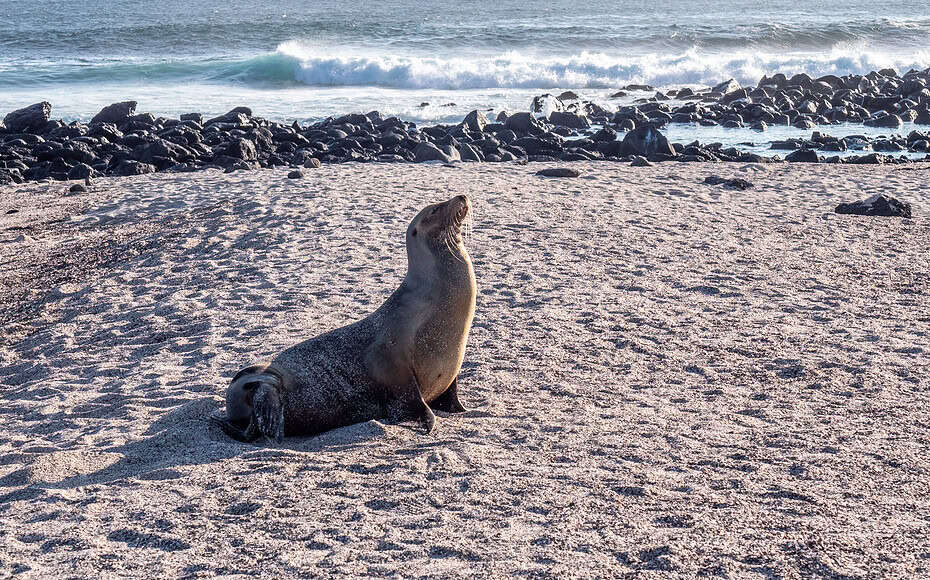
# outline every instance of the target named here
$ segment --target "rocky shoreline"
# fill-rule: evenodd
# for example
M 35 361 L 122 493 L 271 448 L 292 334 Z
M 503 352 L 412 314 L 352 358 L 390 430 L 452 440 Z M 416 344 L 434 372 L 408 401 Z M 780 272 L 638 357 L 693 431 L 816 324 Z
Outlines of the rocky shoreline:
M 460 124 L 423 127 L 375 111 L 332 118 L 306 126 L 279 123 L 255 116 L 249 107 L 239 107 L 212 119 L 195 112 L 172 119 L 136 112 L 136 101 L 125 101 L 105 107 L 88 123 L 51 120 L 51 103 L 41 102 L 7 114 L 0 125 L 0 183 L 46 180 L 84 180 L 101 176 L 127 176 L 163 171 L 192 171 L 214 167 L 228 171 L 273 167 L 318 167 L 321 163 L 386 162 L 622 161 L 640 165 L 663 161 L 816 162 L 869 164 L 910 162 L 907 157 L 892 153 L 928 153 L 924 160 L 930 160 L 930 134 L 914 130 L 905 135 L 832 137 L 813 130 L 811 137 L 773 141 L 771 157 L 713 143 L 671 143 L 660 130 L 671 122 L 750 129 L 763 132 L 775 124 L 807 129 L 848 122 L 899 131 L 905 122 L 930 126 L 930 69 L 899 74 L 888 69 L 863 75 L 827 76 L 814 79 L 805 74 L 764 76 L 755 87 L 742 87 L 732 79 L 704 91 L 688 88 L 658 92 L 612 111 L 569 92 L 535 98 L 528 112 L 501 113 L 491 122 L 482 111 L 471 111 Z M 619 98 L 631 91 L 654 91 L 647 85 L 630 85 L 614 95 Z

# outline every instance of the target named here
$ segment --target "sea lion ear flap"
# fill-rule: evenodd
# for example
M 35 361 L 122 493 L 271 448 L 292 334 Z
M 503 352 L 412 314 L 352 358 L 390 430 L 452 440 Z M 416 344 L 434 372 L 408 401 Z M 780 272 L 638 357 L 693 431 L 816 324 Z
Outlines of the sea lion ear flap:
M 263 382 L 253 393 L 252 404 L 253 420 L 261 434 L 279 444 L 282 442 L 284 434 L 284 415 L 279 392 L 275 387 Z

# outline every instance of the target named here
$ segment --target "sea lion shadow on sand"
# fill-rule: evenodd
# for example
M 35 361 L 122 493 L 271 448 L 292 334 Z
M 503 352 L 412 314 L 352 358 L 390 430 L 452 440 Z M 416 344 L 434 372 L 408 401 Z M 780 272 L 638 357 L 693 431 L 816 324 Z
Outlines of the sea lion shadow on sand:
M 255 445 L 244 445 L 229 438 L 217 424 L 209 419 L 221 413 L 222 402 L 213 396 L 206 396 L 183 403 L 155 420 L 146 431 L 143 438 L 131 441 L 123 445 L 87 453 L 115 457 L 115 461 L 106 461 L 96 470 L 67 476 L 57 481 L 36 482 L 37 487 L 53 489 L 70 488 L 132 479 L 153 480 L 168 480 L 183 478 L 185 473 L 177 468 L 211 463 L 241 456 L 249 456 L 257 452 L 296 454 L 312 452 L 335 452 L 348 451 L 368 444 L 386 435 L 385 426 L 375 421 L 360 423 L 329 431 L 310 437 L 289 438 L 273 448 L 265 448 Z M 406 425 L 402 428 L 415 429 L 413 425 Z

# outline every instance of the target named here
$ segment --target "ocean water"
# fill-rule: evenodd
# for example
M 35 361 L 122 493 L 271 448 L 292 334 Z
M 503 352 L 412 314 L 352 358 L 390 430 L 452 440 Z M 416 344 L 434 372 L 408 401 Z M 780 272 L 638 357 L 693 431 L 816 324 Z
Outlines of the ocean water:
M 0 113 L 44 99 L 53 103 L 53 117 L 87 120 L 103 106 L 116 100 L 137 99 L 140 110 L 169 115 L 192 111 L 216 114 L 238 105 L 250 105 L 259 115 L 283 121 L 314 121 L 333 114 L 377 110 L 425 124 L 458 121 L 471 109 L 526 110 L 534 94 L 572 89 L 591 99 L 616 105 L 607 96 L 626 83 L 648 83 L 659 87 L 704 86 L 732 77 L 743 83 L 755 83 L 763 74 L 807 72 L 813 75 L 859 73 L 890 66 L 902 71 L 930 66 L 930 5 L 912 0 L 821 0 L 717 1 L 709 0 L 549 2 L 487 2 L 457 3 L 405 0 L 354 3 L 338 1 L 165 0 L 155 3 L 140 0 L 28 1 L 0 0 Z M 729 132 L 721 140 L 746 140 L 746 132 Z

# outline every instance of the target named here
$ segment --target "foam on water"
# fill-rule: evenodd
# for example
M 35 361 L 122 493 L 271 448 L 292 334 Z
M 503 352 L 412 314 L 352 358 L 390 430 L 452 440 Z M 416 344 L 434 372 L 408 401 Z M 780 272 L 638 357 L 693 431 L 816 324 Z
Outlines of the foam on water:
M 930 63 L 930 49 L 912 51 L 907 54 L 878 51 L 859 46 L 837 47 L 820 54 L 743 51 L 712 54 L 694 47 L 680 54 L 622 55 L 588 51 L 546 57 L 532 50 L 512 50 L 493 55 L 449 56 L 421 56 L 364 49 L 348 49 L 291 41 L 280 44 L 274 52 L 247 58 L 222 57 L 159 59 L 137 57 L 117 59 L 64 59 L 53 62 L 26 61 L 13 66 L 0 64 L 0 87 L 16 87 L 92 83 L 174 82 L 206 82 L 272 89 L 301 85 L 309 87 L 338 87 L 343 86 L 451 90 L 509 88 L 529 89 L 576 88 L 617 88 L 628 83 L 644 83 L 658 86 L 709 85 L 731 77 L 743 83 L 754 83 L 762 76 L 777 71 L 791 74 L 803 71 L 815 76 L 827 74 L 859 74 L 888 67 L 899 69 L 924 68 Z

